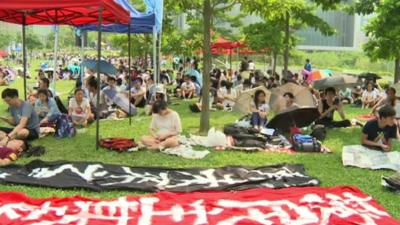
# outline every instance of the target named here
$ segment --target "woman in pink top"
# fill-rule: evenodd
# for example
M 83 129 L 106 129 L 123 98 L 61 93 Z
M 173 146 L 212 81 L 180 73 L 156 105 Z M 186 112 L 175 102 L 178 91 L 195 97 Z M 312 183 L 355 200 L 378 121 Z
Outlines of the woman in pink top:
M 150 135 L 144 136 L 141 139 L 142 144 L 151 149 L 157 149 L 161 150 L 165 148 L 172 148 L 178 146 L 179 142 L 178 137 L 182 130 L 180 118 L 177 112 L 167 108 L 166 102 L 161 100 L 154 103 L 152 107 L 152 119 L 150 127 Z

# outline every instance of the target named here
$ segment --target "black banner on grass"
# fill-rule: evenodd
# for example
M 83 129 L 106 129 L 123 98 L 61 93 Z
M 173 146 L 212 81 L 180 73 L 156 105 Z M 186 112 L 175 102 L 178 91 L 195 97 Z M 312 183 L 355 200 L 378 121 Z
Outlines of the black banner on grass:
M 286 164 L 260 167 L 256 168 L 236 166 L 231 166 L 219 168 L 197 168 L 179 169 L 152 167 L 132 167 L 99 163 L 85 162 L 70 162 L 64 161 L 50 162 L 46 162 L 39 160 L 35 160 L 24 166 L 16 165 L 0 168 L 0 182 L 59 188 L 84 188 L 98 191 L 102 191 L 116 189 L 120 189 L 153 192 L 159 191 L 186 192 L 210 190 L 240 190 L 260 187 L 275 188 L 294 187 L 315 186 L 319 185 L 319 181 L 306 175 L 303 165 L 288 165 Z

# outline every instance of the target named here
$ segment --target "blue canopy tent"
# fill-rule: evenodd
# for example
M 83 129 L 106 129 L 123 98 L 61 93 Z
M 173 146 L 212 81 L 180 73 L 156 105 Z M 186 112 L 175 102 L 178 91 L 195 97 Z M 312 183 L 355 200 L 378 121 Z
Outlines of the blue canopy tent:
M 104 32 L 123 33 L 128 33 L 128 72 L 131 77 L 131 33 L 142 34 L 153 33 L 154 59 L 156 59 L 156 46 L 158 33 L 161 33 L 162 29 L 163 9 L 163 0 L 144 0 L 146 7 L 146 13 L 142 13 L 137 10 L 131 5 L 129 0 L 116 0 L 117 3 L 130 12 L 131 19 L 129 25 L 118 24 L 114 24 L 102 25 L 100 29 Z M 98 30 L 98 26 L 94 25 L 85 25 L 76 27 L 81 31 L 94 31 Z M 97 130 L 96 135 L 97 142 L 99 139 L 98 135 L 99 131 Z M 131 115 L 131 107 L 129 104 L 129 115 Z M 131 96 L 131 91 L 129 87 L 129 100 Z M 99 106 L 99 98 L 97 98 L 97 106 Z M 129 117 L 129 123 L 131 126 L 131 117 Z M 98 89 L 98 96 L 100 96 L 100 89 Z M 83 75 L 81 73 L 81 79 L 83 79 Z M 99 129 L 99 125 L 98 124 L 96 129 Z M 81 71 L 83 74 L 83 68 Z
M 142 13 L 138 11 L 126 0 L 117 0 L 116 2 L 122 6 L 130 12 L 131 21 L 130 22 L 130 26 L 119 24 L 110 24 L 102 26 L 102 32 L 125 33 L 141 33 L 139 34 L 148 33 L 153 33 L 153 26 L 156 26 L 157 30 L 161 30 L 161 27 L 158 27 L 157 24 L 158 23 L 156 17 L 156 12 L 155 8 L 150 8 L 147 4 L 148 8 L 147 9 L 148 13 Z M 97 31 L 97 25 L 85 25 L 77 27 L 77 28 L 83 31 Z M 157 1 L 155 0 L 157 8 L 160 3 L 162 8 L 162 1 Z M 129 30 L 130 27 L 130 31 Z

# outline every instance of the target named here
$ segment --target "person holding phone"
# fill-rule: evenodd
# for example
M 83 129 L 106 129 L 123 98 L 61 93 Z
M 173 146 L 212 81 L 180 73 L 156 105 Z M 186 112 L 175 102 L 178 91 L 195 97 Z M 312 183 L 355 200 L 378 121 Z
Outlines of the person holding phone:
M 8 104 L 11 117 L 7 118 L 2 117 L 1 119 L 5 122 L 15 127 L 14 128 L 0 127 L 0 141 L 4 141 L 8 142 L 15 139 L 22 140 L 33 140 L 39 138 L 39 118 L 33 106 L 27 102 L 20 100 L 18 94 L 18 90 L 9 88 L 3 90 L 2 95 L 3 100 Z
M 379 150 L 387 152 L 392 150 L 392 139 L 396 139 L 397 136 L 396 113 L 395 109 L 389 105 L 385 105 L 379 109 L 378 114 L 378 118 L 370 121 L 366 123 L 362 131 L 361 140 L 361 144 L 366 147 L 375 150 Z
M 321 100 L 318 106 L 318 107 L 320 114 L 320 118 L 314 123 L 318 124 L 323 125 L 328 128 L 341 128 L 348 127 L 352 126 L 351 121 L 347 120 L 343 109 L 343 105 L 340 100 L 337 96 L 336 94 L 336 90 L 332 87 L 325 89 L 325 98 Z M 334 121 L 334 112 L 337 111 L 341 117 L 342 121 Z

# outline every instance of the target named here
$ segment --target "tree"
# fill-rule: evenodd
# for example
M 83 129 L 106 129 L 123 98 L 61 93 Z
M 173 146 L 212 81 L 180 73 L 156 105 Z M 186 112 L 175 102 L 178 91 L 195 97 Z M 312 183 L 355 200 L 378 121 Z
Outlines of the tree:
M 370 14 L 375 13 L 377 16 L 369 21 L 365 28 L 366 33 L 369 38 L 369 40 L 363 47 L 365 53 L 374 61 L 378 59 L 395 60 L 394 82 L 397 83 L 400 78 L 400 26 L 399 28 L 400 20 L 400 5 L 398 0 L 387 0 L 383 1 L 377 0 L 359 0 L 352 8 L 353 12 L 363 14 Z
M 202 15 L 197 21 L 202 28 L 200 32 L 192 32 L 191 30 L 189 34 L 196 34 L 202 36 L 203 66 L 203 72 L 202 99 L 202 106 L 200 122 L 200 133 L 205 135 L 208 131 L 210 126 L 209 121 L 210 110 L 209 109 L 210 97 L 209 99 L 210 83 L 210 73 L 212 65 L 211 44 L 211 30 L 215 27 L 215 21 L 224 14 L 219 12 L 229 12 L 232 8 L 239 1 L 235 0 L 183 0 L 176 2 L 175 0 L 174 2 L 181 11 L 188 12 L 193 14 Z M 192 29 L 196 29 L 200 30 L 198 26 L 192 26 Z
M 31 51 L 38 49 L 42 49 L 44 46 L 42 42 L 37 34 L 29 30 L 27 30 L 26 35 L 26 47 L 27 51 Z M 18 36 L 17 41 L 21 43 L 22 43 L 22 36 Z
M 334 8 L 336 3 L 341 2 L 338 0 L 315 0 L 311 1 L 301 0 L 252 0 L 254 1 L 241 0 L 242 8 L 248 12 L 253 13 L 267 20 L 279 21 L 284 24 L 284 30 L 285 34 L 284 39 L 284 44 L 285 48 L 284 53 L 284 75 L 286 75 L 288 71 L 289 59 L 290 43 L 291 37 L 296 30 L 302 25 L 314 28 L 325 35 L 333 35 L 335 32 L 330 25 L 316 15 L 315 11 L 318 5 L 321 5 L 323 9 Z
M 274 74 L 276 70 L 276 66 L 277 56 L 282 53 L 285 46 L 284 43 L 284 25 L 281 21 L 277 21 L 269 20 L 269 21 L 252 24 L 247 26 L 242 30 L 245 35 L 245 40 L 247 45 L 252 49 L 256 49 L 260 50 L 267 49 L 272 54 L 273 60 L 273 65 L 272 74 Z M 292 35 L 292 46 L 296 42 Z
M 0 49 L 5 47 L 9 46 L 9 45 L 13 38 L 10 34 L 4 33 L 0 33 Z
M 59 26 L 58 37 L 58 43 L 59 49 L 63 49 L 70 48 L 75 46 L 75 32 L 74 28 L 66 26 Z M 51 32 L 47 37 L 47 41 L 45 47 L 48 49 L 53 49 L 54 47 L 54 42 L 55 34 L 53 28 Z

